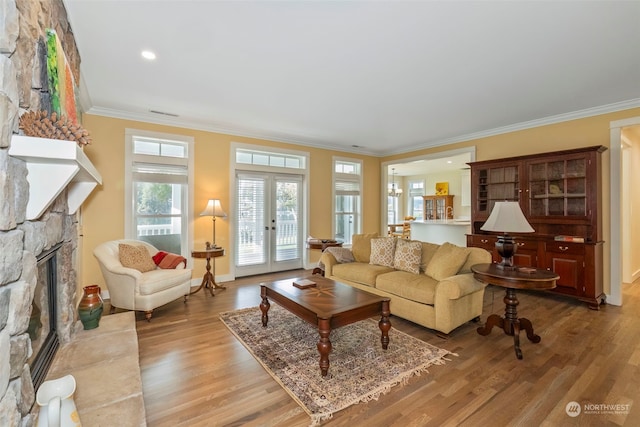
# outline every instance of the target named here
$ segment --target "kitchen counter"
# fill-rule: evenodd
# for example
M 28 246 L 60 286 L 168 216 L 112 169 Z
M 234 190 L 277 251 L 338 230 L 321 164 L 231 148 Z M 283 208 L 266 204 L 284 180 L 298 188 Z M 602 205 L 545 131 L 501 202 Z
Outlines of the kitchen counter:
M 447 219 L 443 220 L 437 219 L 439 220 L 425 220 L 413 221 L 410 223 L 415 224 L 417 223 L 422 224 L 436 224 L 445 225 L 460 226 L 464 225 L 468 226 L 472 223 L 467 219 Z
M 459 246 L 466 247 L 466 234 L 471 234 L 471 221 L 464 219 L 451 219 L 447 220 L 435 220 L 411 221 L 411 239 L 438 244 L 442 244 L 448 242 Z

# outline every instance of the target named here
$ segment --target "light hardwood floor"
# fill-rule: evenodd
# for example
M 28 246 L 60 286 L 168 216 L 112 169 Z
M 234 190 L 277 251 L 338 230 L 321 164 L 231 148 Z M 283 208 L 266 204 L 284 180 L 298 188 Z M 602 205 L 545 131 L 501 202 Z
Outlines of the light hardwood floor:
M 477 323 L 468 323 L 455 330 L 448 340 L 437 337 L 433 331 L 393 316 L 393 327 L 459 355 L 442 366 L 432 366 L 428 373 L 414 378 L 406 385 L 396 387 L 376 401 L 355 405 L 337 414 L 325 426 L 597 426 L 640 426 L 640 284 L 623 286 L 624 307 L 605 305 L 598 311 L 589 310 L 586 305 L 567 298 L 532 292 L 519 292 L 519 315 L 530 319 L 542 342 L 533 345 L 521 334 L 522 361 L 515 358 L 512 338 L 496 328 L 486 337 L 476 334 Z M 179 300 L 157 309 L 149 324 L 141 312 L 136 314 L 144 397 L 148 426 L 308 426 L 309 418 L 294 401 L 248 352 L 219 320 L 217 313 L 260 304 L 258 282 L 307 275 L 311 272 L 298 271 L 242 279 L 226 283 L 227 289 L 218 291 L 214 298 L 204 291 L 191 296 L 187 305 Z M 490 313 L 504 314 L 503 289 L 489 286 L 485 292 L 483 322 Z M 590 406 L 592 413 L 569 417 L 564 409 L 571 401 Z M 619 405 L 620 413 L 608 413 L 603 407 L 594 405 Z

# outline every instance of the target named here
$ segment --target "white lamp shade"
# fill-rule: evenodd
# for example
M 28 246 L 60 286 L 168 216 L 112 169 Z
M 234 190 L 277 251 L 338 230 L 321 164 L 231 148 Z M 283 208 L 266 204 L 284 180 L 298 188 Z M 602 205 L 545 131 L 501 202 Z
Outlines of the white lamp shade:
M 518 202 L 511 202 L 506 201 L 502 202 L 496 202 L 489 217 L 481 229 L 485 231 L 522 233 L 534 232 L 535 231 L 527 221 L 522 211 Z
M 200 216 L 211 216 L 220 217 L 225 218 L 227 215 L 222 208 L 219 199 L 210 199 L 207 204 L 205 208 L 200 214 Z

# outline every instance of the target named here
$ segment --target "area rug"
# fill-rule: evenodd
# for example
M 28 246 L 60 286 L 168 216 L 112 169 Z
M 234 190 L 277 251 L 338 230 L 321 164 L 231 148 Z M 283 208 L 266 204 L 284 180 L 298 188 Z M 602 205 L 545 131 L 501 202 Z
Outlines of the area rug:
M 444 364 L 451 352 L 431 345 L 392 328 L 389 333 L 390 341 L 387 351 L 381 348 L 380 338 L 381 334 L 377 319 L 369 319 L 339 328 L 331 332 L 332 351 L 329 356 L 330 366 L 328 374 L 324 379 L 320 373 L 318 351 L 316 345 L 319 339 L 317 329 L 276 304 L 271 302 L 268 327 L 262 328 L 260 308 L 255 307 L 220 313 L 221 320 L 268 372 L 298 403 L 311 416 L 311 425 L 316 425 L 332 417 L 334 413 L 354 404 L 375 400 L 394 386 L 406 383 L 412 376 L 418 376 L 434 364 Z

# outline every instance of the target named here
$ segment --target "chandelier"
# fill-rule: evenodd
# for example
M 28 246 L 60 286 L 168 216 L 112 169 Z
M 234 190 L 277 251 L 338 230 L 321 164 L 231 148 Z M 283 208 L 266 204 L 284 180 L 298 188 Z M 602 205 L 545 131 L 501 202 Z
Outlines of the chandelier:
M 396 187 L 395 180 L 395 168 L 392 168 L 392 181 L 391 186 L 388 191 L 389 196 L 394 197 L 399 197 L 402 193 L 402 189 Z

